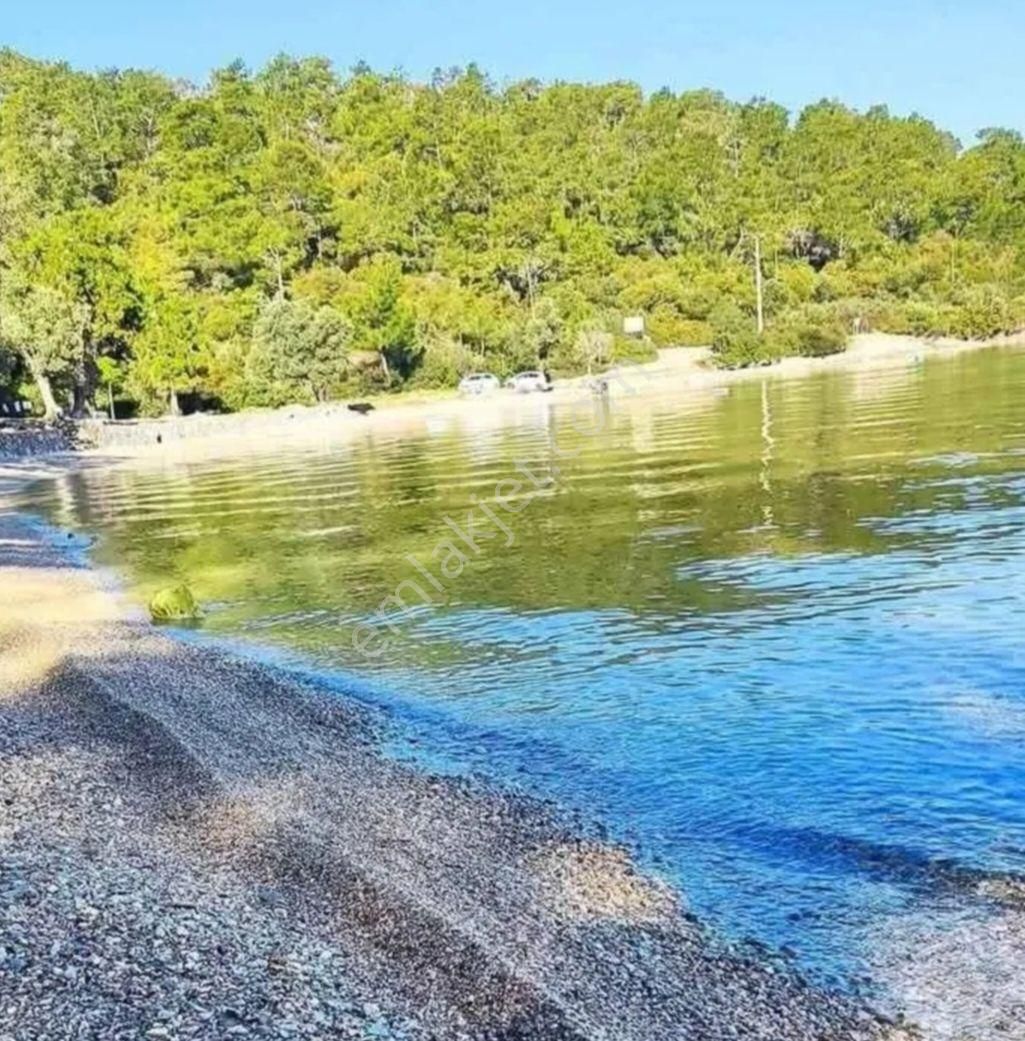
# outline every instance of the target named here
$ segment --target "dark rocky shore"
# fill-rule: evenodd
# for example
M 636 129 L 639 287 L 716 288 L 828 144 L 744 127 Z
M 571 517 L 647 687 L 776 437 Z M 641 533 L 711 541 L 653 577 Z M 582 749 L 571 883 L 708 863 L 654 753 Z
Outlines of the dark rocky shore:
M 0 420 L 0 460 L 9 459 L 22 459 L 35 456 L 68 451 L 74 447 L 76 438 L 72 427 L 45 424 L 36 422 Z
M 394 1038 L 481 1041 L 736 1039 L 815 1041 L 909 1037 L 845 998 L 817 990 L 776 962 L 748 957 L 719 945 L 688 916 L 671 889 L 636 872 L 625 852 L 583 838 L 545 808 L 460 782 L 430 776 L 386 759 L 376 749 L 375 722 L 354 704 L 256 665 L 180 644 L 125 616 L 91 572 L 75 569 L 15 514 L 0 513 L 0 1031 L 1 1039 Z

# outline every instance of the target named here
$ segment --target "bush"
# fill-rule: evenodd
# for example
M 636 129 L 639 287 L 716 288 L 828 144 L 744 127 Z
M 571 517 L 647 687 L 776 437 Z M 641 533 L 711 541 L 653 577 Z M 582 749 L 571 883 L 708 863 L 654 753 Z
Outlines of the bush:
M 276 298 L 265 305 L 258 317 L 253 330 L 252 346 L 247 359 L 246 375 L 254 386 L 264 390 L 264 404 L 273 405 L 295 401 L 308 402 L 325 402 L 347 375 L 352 328 L 348 320 L 329 306 L 316 307 L 306 302 Z
M 712 328 L 709 321 L 683 317 L 668 308 L 659 308 L 649 316 L 647 324 L 648 332 L 656 347 L 704 346 L 712 341 Z
M 882 327 L 885 331 L 896 334 L 930 337 L 943 334 L 945 326 L 941 310 L 937 305 L 919 300 L 915 300 L 900 304 L 895 304 L 888 314 L 887 321 Z
M 893 303 L 881 310 L 876 326 L 885 332 L 923 337 L 952 337 L 962 339 L 985 339 L 1019 330 L 1025 321 L 1025 311 L 1018 300 L 1012 300 L 991 286 L 961 288 L 948 300 L 913 300 Z
M 753 318 L 735 305 L 726 305 L 713 316 L 713 333 L 712 350 L 717 365 L 726 368 L 738 368 L 769 364 L 786 356 L 820 357 L 842 352 L 849 341 L 848 323 L 842 311 L 836 308 L 812 305 L 786 313 L 772 323 L 761 336 L 757 333 Z
M 771 284 L 775 301 L 784 307 L 798 306 L 811 301 L 823 279 L 804 261 L 797 263 L 784 263 L 779 266 L 777 275 Z
M 759 336 L 753 318 L 744 312 L 735 304 L 727 303 L 716 308 L 711 317 L 712 341 L 712 351 L 716 364 L 723 368 L 741 368 L 770 363 L 774 358 L 771 353 L 773 346 L 765 336 Z
M 411 382 L 418 387 L 433 388 L 456 387 L 463 376 L 472 371 L 487 367 L 480 357 L 472 351 L 462 342 L 446 334 L 436 333 L 420 336 L 423 347 L 423 359 Z
M 1015 331 L 1019 323 L 1019 318 L 1009 300 L 1002 294 L 987 285 L 965 289 L 956 295 L 946 313 L 946 334 L 963 339 L 987 338 Z
M 576 343 L 576 353 L 587 372 L 600 371 L 606 368 L 612 359 L 615 342 L 615 335 L 608 331 L 604 324 L 598 321 L 593 321 L 582 326 L 578 332 Z
M 657 350 L 655 344 L 647 337 L 641 338 L 616 334 L 612 339 L 611 355 L 613 364 L 624 362 L 646 362 L 655 360 L 657 356 Z
M 796 355 L 804 357 L 821 357 L 845 351 L 849 339 L 849 326 L 839 310 L 827 307 L 807 307 L 784 316 L 768 333 L 769 338 L 776 341 L 780 355 Z
M 797 354 L 806 357 L 822 357 L 843 352 L 846 348 L 848 339 L 845 330 L 833 326 L 810 324 L 805 324 L 800 327 L 797 333 Z

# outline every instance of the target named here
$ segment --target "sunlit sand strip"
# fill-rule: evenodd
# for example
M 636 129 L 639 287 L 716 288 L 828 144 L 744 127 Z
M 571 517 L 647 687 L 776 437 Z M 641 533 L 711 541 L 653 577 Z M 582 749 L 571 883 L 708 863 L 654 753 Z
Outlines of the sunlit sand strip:
M 678 897 L 671 888 L 658 880 L 640 874 L 626 852 L 616 847 L 582 842 L 546 847 L 532 857 L 531 866 L 556 911 L 569 919 L 586 921 L 606 919 L 628 924 L 650 924 L 670 918 L 678 909 Z

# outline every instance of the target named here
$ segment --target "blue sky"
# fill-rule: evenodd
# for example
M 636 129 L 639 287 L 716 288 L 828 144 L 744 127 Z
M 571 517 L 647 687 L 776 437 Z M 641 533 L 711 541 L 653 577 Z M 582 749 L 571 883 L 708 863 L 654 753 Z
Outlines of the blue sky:
M 970 142 L 978 129 L 995 124 L 1025 129 L 1025 5 L 1022 0 L 863 0 L 853 3 L 842 0 L 650 0 L 632 3 L 607 0 L 518 0 L 514 3 L 393 0 L 157 0 L 0 0 L 0 42 L 38 57 L 58 57 L 84 68 L 133 65 L 154 68 L 202 83 L 210 69 L 240 58 L 255 66 L 279 51 L 325 54 L 344 70 L 361 59 L 382 70 L 402 69 L 420 79 L 437 67 L 476 61 L 499 80 L 529 76 L 585 80 L 631 79 L 648 89 L 714 87 L 739 100 L 763 94 L 793 109 L 823 97 L 835 97 L 859 107 L 885 102 L 898 114 L 918 111 Z

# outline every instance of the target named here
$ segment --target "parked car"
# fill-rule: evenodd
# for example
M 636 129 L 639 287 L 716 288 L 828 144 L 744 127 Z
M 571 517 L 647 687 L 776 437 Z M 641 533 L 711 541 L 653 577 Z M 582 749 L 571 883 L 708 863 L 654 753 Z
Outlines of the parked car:
M 459 393 L 466 395 L 484 395 L 492 393 L 500 389 L 501 384 L 498 378 L 491 374 L 485 373 L 473 373 L 464 377 L 459 384 Z
M 535 370 L 530 370 L 518 373 L 507 381 L 507 386 L 519 393 L 546 392 L 552 388 L 545 373 Z

